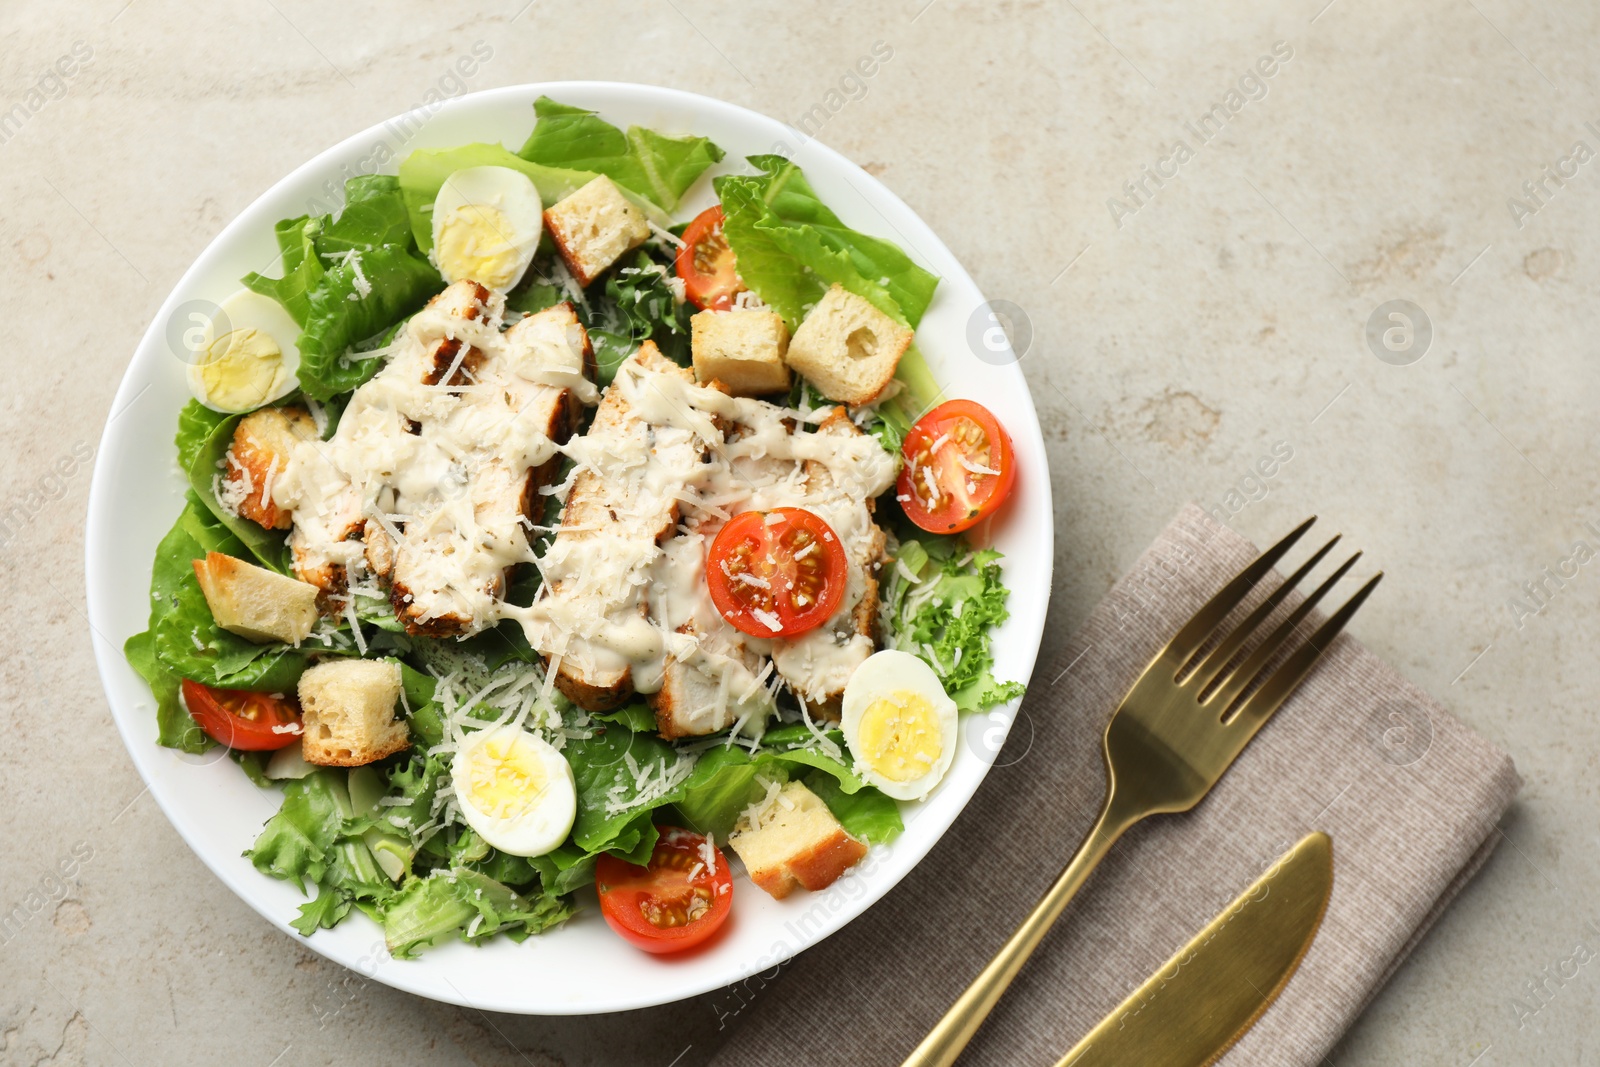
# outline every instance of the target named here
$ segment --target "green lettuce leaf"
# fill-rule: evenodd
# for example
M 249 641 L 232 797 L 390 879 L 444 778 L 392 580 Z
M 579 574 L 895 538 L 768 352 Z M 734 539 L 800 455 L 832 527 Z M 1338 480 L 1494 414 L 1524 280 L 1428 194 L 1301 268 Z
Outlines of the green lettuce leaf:
M 316 238 L 317 252 L 324 256 L 349 251 L 367 251 L 383 246 L 405 247 L 411 239 L 410 218 L 398 177 L 388 175 L 363 175 L 347 180 L 345 204 L 335 219 L 324 219 Z
M 338 215 L 306 216 L 282 220 L 274 227 L 285 273 L 277 280 L 254 272 L 242 280 L 248 288 L 278 300 L 301 327 L 299 381 L 305 396 L 326 402 L 369 379 L 381 365 L 377 357 L 362 358 L 362 351 L 378 347 L 381 335 L 412 313 L 444 285 L 437 271 L 417 251 L 412 239 L 410 215 L 400 179 L 385 175 L 363 175 L 346 182 L 346 202 Z
M 383 363 L 374 355 L 362 355 L 361 346 L 370 350 L 390 327 L 414 312 L 444 286 L 438 273 L 427 261 L 399 246 L 390 245 L 359 253 L 326 269 L 320 283 L 309 293 L 307 317 L 298 342 L 300 357 L 298 376 L 302 392 L 320 402 L 355 388 L 375 375 Z
M 892 646 L 914 654 L 927 661 L 961 711 L 983 710 L 1022 695 L 1025 687 L 1018 682 L 997 682 L 992 672 L 991 631 L 1008 617 L 1006 603 L 1008 592 L 1001 579 L 1000 554 L 993 550 L 969 551 L 963 539 L 925 535 L 922 540 L 906 539 L 899 544 L 896 566 L 888 572 L 883 609 Z M 920 581 L 907 580 L 906 572 Z
M 586 184 L 596 176 L 596 172 L 541 164 L 518 155 L 498 144 L 474 143 L 446 149 L 420 149 L 412 152 L 400 163 L 398 180 L 406 207 L 415 246 L 424 253 L 432 249 L 432 208 L 440 190 L 451 174 L 462 169 L 484 166 L 505 167 L 522 172 L 533 182 L 544 205 L 548 207 Z
M 613 381 L 618 366 L 636 351 L 645 340 L 652 340 L 666 357 L 686 367 L 690 362 L 692 305 L 677 301 L 666 280 L 673 276 L 672 265 L 658 261 L 641 248 L 631 263 L 607 274 L 603 298 L 592 300 L 580 312 L 594 350 L 598 381 L 603 388 Z
M 517 155 L 531 162 L 570 170 L 601 173 L 666 210 L 675 208 L 683 194 L 705 170 L 724 157 L 722 149 L 704 137 L 673 138 L 635 125 L 625 132 L 598 117 L 594 112 L 541 97 L 535 102 L 536 125 Z
M 226 463 L 225 456 L 232 444 L 234 433 L 243 415 L 236 415 L 223 418 L 212 426 L 211 431 L 199 448 L 193 451 L 190 464 L 187 468 L 191 490 L 210 512 L 249 552 L 254 561 L 281 574 L 291 573 L 291 558 L 284 533 L 267 529 L 222 507 L 215 494 L 214 486 L 216 477 L 225 473 Z M 180 436 L 185 432 L 180 420 Z
M 247 855 L 257 870 L 269 876 L 290 882 L 305 893 L 306 883 L 320 884 L 328 874 L 333 847 L 340 834 L 343 817 L 331 786 L 333 771 L 319 770 L 302 779 L 291 781 L 285 786 L 283 803 L 279 811 L 269 819 Z
M 227 414 L 211 410 L 196 399 L 190 399 L 180 411 L 177 431 L 174 442 L 177 450 L 179 468 L 186 472 L 190 470 L 197 456 L 219 424 L 229 419 Z
M 268 821 L 252 849 L 245 853 L 261 873 L 291 882 L 304 893 L 308 882 L 317 888 L 317 895 L 302 907 L 291 925 L 305 937 L 319 928 L 337 925 L 356 904 L 377 908 L 397 893 L 395 885 L 383 872 L 361 834 L 367 820 L 354 813 L 346 772 L 321 768 L 306 777 L 287 783 L 281 810 Z
M 749 161 L 759 173 L 721 176 L 714 183 L 725 214 L 724 233 L 737 258 L 740 276 L 746 285 L 783 316 L 793 331 L 810 307 L 835 283 L 867 300 L 898 321 L 915 328 L 932 299 L 938 278 L 915 264 L 898 246 L 847 227 L 817 196 L 798 167 L 778 155 L 749 156 Z
M 523 895 L 491 877 L 465 867 L 454 867 L 411 879 L 378 910 L 389 951 L 397 958 L 411 958 L 426 949 L 458 938 L 474 944 L 502 932 L 519 939 L 565 921 L 572 912 L 570 905 L 550 893 Z
M 174 527 L 159 545 L 152 569 L 150 629 L 154 656 L 166 671 L 215 687 L 264 691 L 292 691 L 312 651 L 276 643 L 257 644 L 217 627 L 193 571 L 192 562 L 213 550 L 245 559 L 249 552 L 192 494 Z
M 156 657 L 152 634 L 147 630 L 132 637 L 125 643 L 124 652 L 129 663 L 150 687 L 156 702 L 157 741 L 160 745 L 191 753 L 204 752 L 215 744 L 200 728 L 179 702 L 180 678 L 162 665 Z
M 853 793 L 844 791 L 832 776 L 814 771 L 804 776 L 803 781 L 829 808 L 847 832 L 856 837 L 876 845 L 887 843 L 899 835 L 904 829 L 897 802 L 875 788 L 865 787 Z
M 300 216 L 275 223 L 274 233 L 282 258 L 284 273 L 282 278 L 275 279 L 257 272 L 245 276 L 241 282 L 251 290 L 279 301 L 303 330 L 309 317 L 309 295 L 323 279 L 324 270 L 314 244 L 314 234 L 321 229 L 322 219 L 308 216 Z
M 612 724 L 589 738 L 569 740 L 563 752 L 572 768 L 577 789 L 577 812 L 571 841 L 586 853 L 611 852 L 630 855 L 647 854 L 654 844 L 655 832 L 648 820 L 648 811 L 681 798 L 686 776 L 677 751 L 670 744 L 651 734 L 639 733 Z M 644 791 L 637 783 L 643 777 L 654 795 L 647 803 L 638 803 Z M 655 788 L 661 782 L 674 783 L 670 789 Z

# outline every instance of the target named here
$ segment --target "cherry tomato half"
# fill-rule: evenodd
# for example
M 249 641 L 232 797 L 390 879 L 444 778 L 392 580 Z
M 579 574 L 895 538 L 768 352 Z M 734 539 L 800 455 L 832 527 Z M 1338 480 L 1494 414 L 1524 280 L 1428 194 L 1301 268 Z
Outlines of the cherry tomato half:
M 732 875 L 724 855 L 702 835 L 684 829 L 662 826 L 648 866 L 637 866 L 609 855 L 601 855 L 596 862 L 596 883 L 603 915 L 613 930 L 631 943 L 650 953 L 672 953 L 698 945 L 720 928 L 730 914 L 732 898 Z M 707 865 L 708 854 L 714 864 Z
M 686 298 L 703 310 L 727 310 L 733 307 L 736 295 L 745 288 L 737 273 L 735 256 L 723 233 L 724 216 L 721 206 L 713 206 L 700 214 L 688 225 L 682 237 L 685 245 L 677 253 L 675 264 L 676 273 L 684 281 Z
M 263 751 L 281 749 L 300 740 L 301 733 L 301 716 L 297 707 L 286 699 L 263 693 L 212 688 L 185 678 L 181 687 L 184 702 L 191 716 L 209 737 L 229 748 L 247 751 Z
M 727 622 L 746 634 L 759 637 L 787 637 L 811 630 L 830 618 L 843 598 L 847 579 L 847 563 L 842 543 L 822 518 L 801 508 L 780 508 L 769 512 L 751 511 L 738 514 L 719 531 L 712 544 L 705 569 L 712 601 Z
M 974 401 L 954 400 L 940 405 L 921 418 L 906 436 L 902 447 L 904 462 L 897 484 L 897 498 L 910 521 L 926 531 L 946 534 L 967 530 L 994 512 L 1012 489 L 1016 475 L 1016 462 L 1012 440 L 990 411 Z

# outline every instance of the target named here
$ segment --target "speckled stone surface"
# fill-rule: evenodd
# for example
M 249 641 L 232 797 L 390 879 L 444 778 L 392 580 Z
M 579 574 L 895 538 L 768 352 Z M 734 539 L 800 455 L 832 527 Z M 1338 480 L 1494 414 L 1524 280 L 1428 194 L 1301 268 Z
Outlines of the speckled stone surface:
M 142 790 L 102 700 L 83 611 L 82 530 L 90 458 L 129 353 L 177 277 L 222 225 L 281 175 L 338 139 L 459 85 L 449 71 L 480 40 L 494 51 L 467 87 L 574 78 L 642 80 L 700 91 L 799 123 L 876 174 L 934 225 L 989 295 L 1020 307 L 1031 337 L 1023 362 L 1048 437 L 1059 517 L 1053 630 L 1069 630 L 1180 506 L 1192 497 L 1259 542 L 1315 511 L 1348 534 L 1390 577 L 1353 626 L 1363 640 L 1513 756 L 1527 783 L 1497 853 L 1331 1057 L 1346 1064 L 1589 1063 L 1600 1046 L 1600 857 L 1596 641 L 1600 639 L 1600 527 L 1596 291 L 1600 289 L 1600 9 L 1579 2 L 1311 0 L 1200 5 L 910 2 L 863 5 L 654 3 L 336 4 L 275 0 L 199 5 L 160 0 L 10 0 L 0 15 L 0 282 L 8 324 L 0 423 L 0 565 L 10 598 L 0 670 L 0 776 L 5 798 L 0 913 L 22 914 L 0 934 L 0 1060 L 8 1064 L 700 1064 L 738 1023 L 739 999 L 727 993 L 635 1015 L 563 1020 L 483 1016 L 360 982 L 270 928 L 204 870 Z M 893 55 L 870 80 L 852 82 L 851 67 L 882 41 Z

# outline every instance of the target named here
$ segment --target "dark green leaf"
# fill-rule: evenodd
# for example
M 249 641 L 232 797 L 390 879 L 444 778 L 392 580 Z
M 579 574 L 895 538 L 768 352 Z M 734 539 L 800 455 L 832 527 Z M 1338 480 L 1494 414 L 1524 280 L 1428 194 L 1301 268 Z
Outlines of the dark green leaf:
M 162 540 L 152 567 L 151 602 L 151 630 L 154 656 L 167 671 L 214 687 L 274 691 L 292 691 L 312 650 L 275 643 L 257 644 L 217 627 L 193 572 L 192 561 L 213 550 L 245 559 L 246 548 L 192 496 L 171 532 Z
M 206 752 L 214 743 L 200 728 L 179 702 L 180 679 L 156 660 L 152 635 L 146 631 L 129 638 L 124 647 L 125 655 L 131 665 L 149 685 L 156 702 L 156 715 L 158 731 L 157 744 L 191 753 Z
M 194 453 L 187 469 L 191 489 L 215 518 L 247 548 L 254 562 L 282 574 L 290 573 L 291 561 L 284 534 L 280 531 L 269 530 L 222 507 L 215 492 L 219 479 L 226 474 L 226 455 L 232 445 L 234 433 L 243 415 L 232 415 L 215 423 L 206 439 Z M 180 421 L 180 441 L 184 431 Z
M 398 246 L 383 246 L 328 267 L 322 281 L 309 293 L 307 317 L 298 342 L 301 358 L 298 375 L 303 393 L 319 401 L 351 390 L 371 378 L 382 365 L 381 359 L 355 350 L 364 342 L 376 342 L 385 331 L 415 311 L 443 286 L 438 272 L 426 261 Z
M 794 328 L 834 282 L 867 300 L 898 321 L 916 327 L 932 298 L 938 278 L 918 266 L 894 243 L 866 235 L 845 225 L 816 195 L 798 167 L 779 156 L 749 156 L 757 175 L 726 175 L 714 181 L 725 215 L 724 233 L 737 258 L 741 279 Z
M 845 793 L 833 777 L 822 772 L 812 771 L 802 780 L 829 808 L 847 832 L 874 845 L 880 845 L 891 841 L 903 831 L 903 824 L 897 803 L 875 788 L 869 786 L 852 793 Z
M 187 472 L 192 466 L 196 457 L 219 424 L 230 418 L 227 414 L 208 409 L 196 399 L 190 399 L 180 412 L 175 440 L 179 468 Z

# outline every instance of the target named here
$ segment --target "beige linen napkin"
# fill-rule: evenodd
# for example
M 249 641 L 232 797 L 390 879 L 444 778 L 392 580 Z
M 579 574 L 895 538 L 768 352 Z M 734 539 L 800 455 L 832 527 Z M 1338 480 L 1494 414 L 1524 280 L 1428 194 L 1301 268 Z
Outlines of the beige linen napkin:
M 963 1063 L 1015 1067 L 1052 1064 L 1297 839 L 1315 828 L 1334 840 L 1335 887 L 1321 932 L 1281 998 L 1222 1062 L 1226 1066 L 1318 1064 L 1493 847 L 1498 820 L 1521 784 L 1510 758 L 1451 717 L 1443 707 L 1346 634 L 1194 812 L 1154 818 L 1131 830 L 1109 855 L 1032 958 L 966 1053 Z M 720 1067 L 777 1064 L 898 1065 L 1010 933 L 1057 874 L 1096 815 L 1105 784 L 1098 744 L 1108 716 L 1148 660 L 1201 604 L 1255 555 L 1254 547 L 1191 504 L 1165 531 L 1063 646 L 1046 634 L 1042 656 L 1010 738 L 969 807 L 925 860 L 889 895 L 850 926 L 792 962 L 774 983 L 746 982 L 735 1031 L 714 1061 Z M 1316 539 L 1315 527 L 1290 559 L 1303 559 Z

